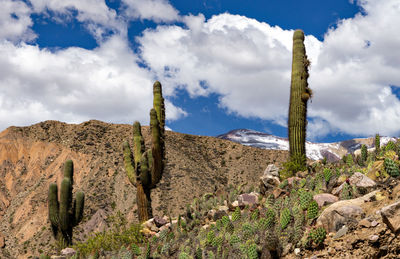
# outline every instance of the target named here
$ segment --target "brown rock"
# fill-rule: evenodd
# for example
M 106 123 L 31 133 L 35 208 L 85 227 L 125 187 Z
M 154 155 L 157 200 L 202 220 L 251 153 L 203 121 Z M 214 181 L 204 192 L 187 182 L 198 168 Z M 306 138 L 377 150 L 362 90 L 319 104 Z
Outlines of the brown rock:
M 254 193 L 250 193 L 250 194 L 245 193 L 238 196 L 238 200 L 239 206 L 244 206 L 249 205 L 258 204 L 258 194 Z
M 321 193 L 323 194 L 318 194 L 314 195 L 313 199 L 317 202 L 319 207 L 321 207 L 325 205 L 334 203 L 338 201 L 339 200 L 338 197 L 335 196 L 331 194 L 325 193 Z
M 370 221 L 366 219 L 363 219 L 357 223 L 359 224 L 357 225 L 367 228 L 371 227 L 371 223 Z
M 168 223 L 166 219 L 156 216 L 154 218 L 154 224 L 159 228 L 164 225 Z
M 400 201 L 399 201 L 392 204 L 381 209 L 381 214 L 383 222 L 393 231 L 391 232 L 397 233 L 400 229 Z
M 286 192 L 279 188 L 276 189 L 274 189 L 273 194 L 273 195 L 276 200 L 279 196 L 282 196 L 280 195 Z

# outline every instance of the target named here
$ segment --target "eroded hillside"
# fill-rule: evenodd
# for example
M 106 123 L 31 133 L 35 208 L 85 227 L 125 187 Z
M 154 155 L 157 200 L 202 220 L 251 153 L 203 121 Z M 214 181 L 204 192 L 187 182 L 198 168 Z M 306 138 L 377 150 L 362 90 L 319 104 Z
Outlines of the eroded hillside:
M 77 125 L 51 121 L 47 121 L 27 127 L 11 127 L 0 134 L 0 234 L 5 240 L 5 247 L 0 250 L 0 258 L 27 258 L 32 255 L 37 255 L 54 243 L 47 216 L 47 195 L 48 187 L 51 182 L 61 183 L 63 163 L 68 159 L 74 160 L 74 190 L 84 190 L 86 199 L 83 222 L 75 230 L 74 236 L 76 240 L 82 240 L 91 232 L 100 230 L 106 226 L 105 218 L 116 211 L 121 211 L 129 221 L 137 221 L 135 198 L 135 187 L 130 184 L 125 174 L 122 157 L 122 143 L 126 138 L 131 142 L 132 127 L 130 125 L 110 124 L 98 121 L 90 121 Z M 166 131 L 166 167 L 162 180 L 151 193 L 153 211 L 154 215 L 168 214 L 175 215 L 183 211 L 185 204 L 204 193 L 222 190 L 230 184 L 258 185 L 259 178 L 268 163 L 279 163 L 286 159 L 288 152 L 265 150 L 249 147 L 216 138 L 183 134 Z M 147 144 L 150 144 L 148 128 L 144 126 L 143 133 Z

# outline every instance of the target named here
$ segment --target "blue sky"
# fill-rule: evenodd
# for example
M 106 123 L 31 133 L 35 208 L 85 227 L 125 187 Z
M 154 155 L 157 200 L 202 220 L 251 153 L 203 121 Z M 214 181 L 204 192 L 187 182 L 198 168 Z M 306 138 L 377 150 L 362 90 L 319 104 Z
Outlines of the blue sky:
M 152 100 L 151 87 L 155 79 L 162 82 L 167 103 L 167 125 L 176 132 L 214 136 L 238 128 L 249 128 L 285 137 L 290 81 L 292 31 L 299 28 L 305 32 L 307 53 L 312 62 L 309 83 L 315 94 L 309 106 L 308 140 L 328 142 L 379 134 L 398 136 L 400 129 L 400 72 L 400 55 L 396 24 L 400 24 L 400 2 L 396 0 L 375 1 L 371 0 L 350 1 L 346 0 L 270 1 L 255 0 L 246 2 L 235 0 L 186 1 L 180 0 L 87 0 L 83 1 L 33 0 L 2 0 L 4 9 L 0 12 L 0 61 L 3 68 L 0 74 L 0 130 L 12 125 L 28 125 L 50 119 L 74 123 L 95 119 L 116 123 L 132 123 L 135 119 L 146 125 Z

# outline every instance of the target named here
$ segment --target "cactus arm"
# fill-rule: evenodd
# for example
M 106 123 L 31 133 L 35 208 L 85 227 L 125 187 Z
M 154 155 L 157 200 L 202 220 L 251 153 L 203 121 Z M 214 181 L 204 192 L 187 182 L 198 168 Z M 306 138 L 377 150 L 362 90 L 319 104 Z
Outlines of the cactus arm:
M 48 198 L 48 199 L 49 218 L 51 225 L 54 234 L 57 235 L 57 232 L 59 224 L 59 211 L 58 192 L 58 188 L 56 183 L 51 183 L 49 187 Z
M 124 162 L 126 173 L 130 182 L 134 185 L 136 184 L 136 178 L 133 158 L 132 155 L 131 149 L 130 149 L 128 141 L 124 141 L 123 146 Z
M 158 120 L 157 119 L 157 115 L 155 109 L 152 109 L 150 113 L 150 126 L 152 138 L 152 147 L 151 149 L 153 158 L 151 170 L 152 185 L 154 186 L 158 183 L 161 178 L 162 170 L 162 159 L 161 138 L 161 134 Z
M 84 199 L 84 193 L 81 191 L 80 191 L 76 193 L 76 195 L 74 203 L 74 210 L 73 208 L 74 216 L 74 226 L 78 225 L 80 221 L 81 221 L 83 217 Z
M 134 157 L 135 169 L 139 163 L 140 163 L 142 154 L 144 153 L 145 148 L 144 144 L 144 140 L 142 136 L 141 130 L 141 126 L 139 122 L 137 120 L 133 125 L 133 133 L 134 153 Z

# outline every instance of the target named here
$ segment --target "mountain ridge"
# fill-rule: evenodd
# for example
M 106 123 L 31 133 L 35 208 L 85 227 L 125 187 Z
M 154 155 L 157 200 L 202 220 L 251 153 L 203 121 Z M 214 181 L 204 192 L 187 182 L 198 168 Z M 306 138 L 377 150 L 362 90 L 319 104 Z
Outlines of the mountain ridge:
M 306 141 L 306 151 L 308 159 L 317 160 L 327 158 L 328 161 L 333 162 L 340 160 L 345 155 L 352 153 L 361 148 L 361 144 L 365 144 L 369 148 L 374 148 L 374 137 L 370 137 L 368 138 L 356 138 L 342 141 L 327 143 L 317 143 Z M 243 129 L 235 129 L 223 134 L 218 135 L 217 138 L 229 140 L 240 144 L 264 149 L 283 150 L 289 150 L 289 143 L 287 138 L 281 137 L 266 133 L 254 130 L 241 128 Z M 394 141 L 397 139 L 392 137 L 381 136 L 381 145 L 385 145 L 390 140 Z

